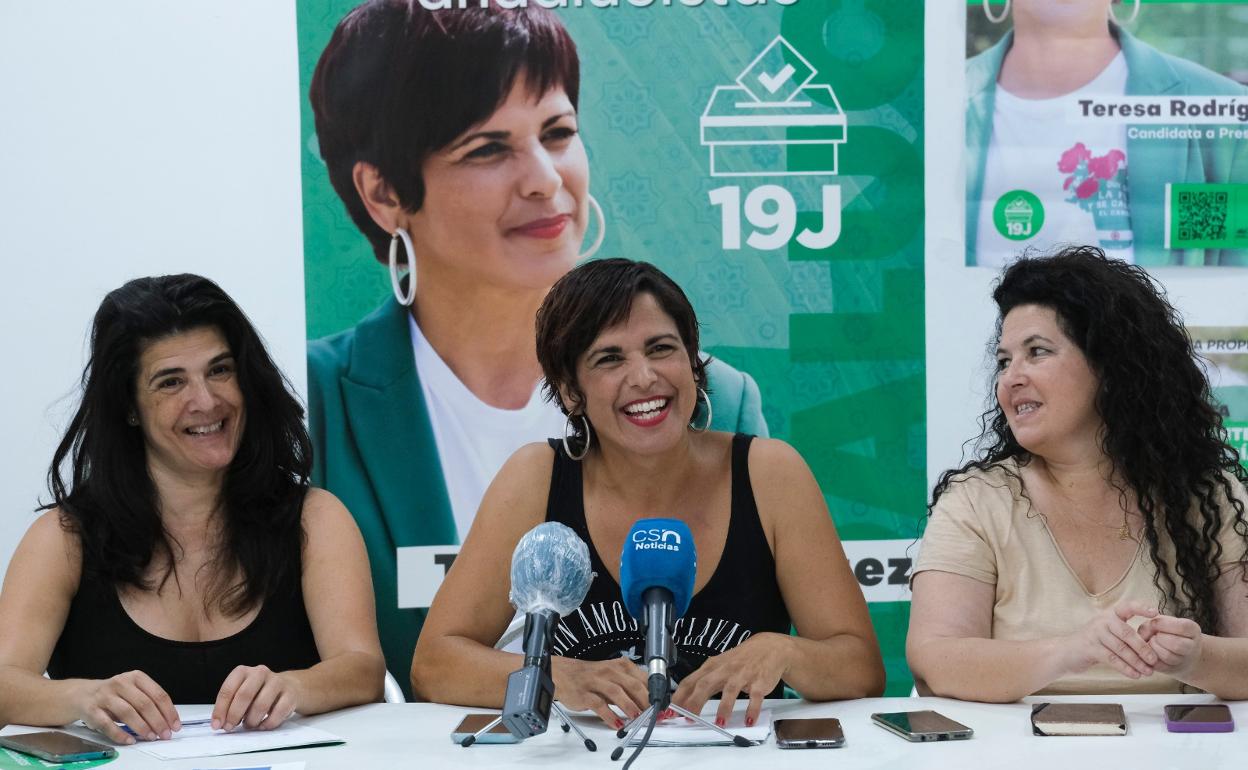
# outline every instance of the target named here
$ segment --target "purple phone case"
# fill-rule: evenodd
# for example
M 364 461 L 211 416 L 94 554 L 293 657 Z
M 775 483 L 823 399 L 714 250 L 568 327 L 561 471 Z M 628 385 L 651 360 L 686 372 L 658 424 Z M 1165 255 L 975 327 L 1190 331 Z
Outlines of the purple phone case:
M 1165 719 L 1168 731 L 1178 733 L 1196 733 L 1229 732 L 1234 731 L 1234 719 L 1224 722 L 1198 722 L 1172 721 L 1167 713 Z

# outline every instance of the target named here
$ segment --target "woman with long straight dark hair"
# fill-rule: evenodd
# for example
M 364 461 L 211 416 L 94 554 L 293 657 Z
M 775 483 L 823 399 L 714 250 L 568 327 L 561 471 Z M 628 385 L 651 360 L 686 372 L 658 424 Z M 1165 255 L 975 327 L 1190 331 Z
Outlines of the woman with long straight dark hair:
M 214 283 L 197 275 L 138 278 L 108 294 L 96 313 L 80 405 L 55 453 L 48 476 L 52 499 L 14 553 L 0 596 L 0 628 L 22 630 L 0 634 L 0 723 L 59 725 L 80 719 L 119 743 L 168 738 L 181 727 L 173 703 L 213 703 L 213 728 L 274 728 L 297 711 L 310 714 L 379 699 L 385 672 L 376 631 L 367 556 L 358 530 L 346 509 L 330 494 L 309 487 L 311 448 L 300 406 L 242 310 Z

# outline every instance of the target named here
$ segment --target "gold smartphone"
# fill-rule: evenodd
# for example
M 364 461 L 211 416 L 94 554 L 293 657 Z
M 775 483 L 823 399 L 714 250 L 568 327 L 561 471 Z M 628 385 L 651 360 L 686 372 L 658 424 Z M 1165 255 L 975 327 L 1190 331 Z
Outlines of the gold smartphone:
M 483 729 L 491 722 L 497 719 L 499 715 L 491 713 L 473 713 L 465 716 L 452 732 L 451 739 L 454 743 L 460 744 L 465 738 L 478 732 Z M 475 743 L 490 743 L 499 744 L 520 742 L 501 722 L 489 731 L 480 735 L 476 738 Z

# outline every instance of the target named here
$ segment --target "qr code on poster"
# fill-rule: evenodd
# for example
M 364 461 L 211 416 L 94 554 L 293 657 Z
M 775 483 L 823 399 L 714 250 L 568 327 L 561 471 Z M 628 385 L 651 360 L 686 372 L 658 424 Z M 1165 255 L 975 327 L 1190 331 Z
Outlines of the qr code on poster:
M 1228 210 L 1228 193 L 1224 191 L 1199 192 L 1191 191 L 1183 191 L 1178 194 L 1177 221 L 1178 239 L 1182 241 L 1221 240 L 1226 238 L 1226 229 Z

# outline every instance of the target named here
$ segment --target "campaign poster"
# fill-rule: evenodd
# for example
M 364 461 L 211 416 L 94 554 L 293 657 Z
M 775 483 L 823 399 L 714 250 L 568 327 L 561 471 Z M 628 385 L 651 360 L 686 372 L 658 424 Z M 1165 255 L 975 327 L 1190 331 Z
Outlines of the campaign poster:
M 1059 244 L 1096 244 L 1110 256 L 1150 268 L 1177 266 L 1243 266 L 1248 263 L 1248 74 L 1248 3 L 1109 0 L 1063 3 L 1040 0 L 974 0 L 966 6 L 966 265 L 999 268 L 1027 250 L 1047 251 Z
M 923 201 L 924 4 L 918 0 L 540 0 L 557 12 L 578 46 L 581 65 L 579 120 L 591 172 L 590 189 L 602 206 L 608 227 L 599 257 L 621 256 L 653 262 L 685 288 L 699 317 L 704 350 L 758 382 L 767 431 L 795 446 L 814 471 L 867 600 L 883 648 L 890 695 L 907 694 L 913 684 L 903 656 L 909 609 L 908 572 L 926 505 Z M 301 137 L 308 338 L 313 340 L 352 328 L 391 296 L 389 277 L 331 188 L 319 153 L 312 115 L 305 96 Z M 378 595 L 411 613 L 422 613 L 459 546 L 450 537 L 446 543 L 397 543 L 396 553 L 370 556 L 399 562 L 392 573 L 374 572 Z M 318 57 L 353 0 L 297 0 L 301 83 L 305 95 Z M 452 14 L 459 1 L 426 0 Z M 420 496 L 419 480 L 408 480 L 410 497 Z
M 1227 443 L 1239 453 L 1240 462 L 1248 468 L 1248 327 L 1218 327 L 1188 326 L 1188 330 L 1196 350 L 1205 361 L 1216 404 L 1227 432 Z

